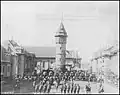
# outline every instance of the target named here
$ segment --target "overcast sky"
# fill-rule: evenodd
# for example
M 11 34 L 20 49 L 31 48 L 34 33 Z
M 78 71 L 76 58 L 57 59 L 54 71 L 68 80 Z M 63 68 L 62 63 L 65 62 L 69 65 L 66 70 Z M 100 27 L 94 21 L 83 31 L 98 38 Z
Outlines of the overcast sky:
M 65 19 L 69 18 L 70 19 L 79 19 L 77 20 L 64 20 L 63 23 L 68 34 L 67 45 L 67 49 L 78 49 L 83 60 L 87 60 L 92 54 L 95 51 L 107 44 L 113 40 L 117 40 L 118 38 L 118 2 L 66 2 L 46 2 L 48 1 L 42 2 L 26 2 L 28 1 L 20 2 L 11 2 L 13 1 L 7 2 L 3 2 L 2 0 L 1 4 L 2 18 L 2 28 L 1 35 L 2 41 L 9 39 L 13 36 L 13 40 L 14 39 L 24 46 L 55 46 L 55 39 L 54 35 L 58 30 L 62 16 L 62 11 Z M 74 17 L 77 16 L 89 16 L 87 17 L 82 17 L 84 18 L 78 17 Z M 94 16 L 92 20 L 90 16 Z M 57 20 L 51 18 L 59 18 Z

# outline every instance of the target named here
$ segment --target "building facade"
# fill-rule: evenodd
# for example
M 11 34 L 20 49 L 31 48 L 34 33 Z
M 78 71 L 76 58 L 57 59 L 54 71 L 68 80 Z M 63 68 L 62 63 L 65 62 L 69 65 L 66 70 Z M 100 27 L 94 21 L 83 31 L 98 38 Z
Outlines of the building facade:
M 5 44 L 6 50 L 8 50 L 11 56 L 10 55 L 11 70 L 11 76 L 14 77 L 15 75 L 19 75 L 24 76 L 22 75 L 26 74 L 26 69 L 30 68 L 29 69 L 31 73 L 32 72 L 34 65 L 35 61 L 34 63 L 35 58 L 35 54 L 30 53 L 25 50 L 24 48 L 19 45 L 13 40 L 9 40 L 5 42 L 6 46 Z
M 11 77 L 11 64 L 12 66 L 11 61 L 11 56 L 9 52 L 2 46 L 1 47 L 1 78 L 6 78 Z

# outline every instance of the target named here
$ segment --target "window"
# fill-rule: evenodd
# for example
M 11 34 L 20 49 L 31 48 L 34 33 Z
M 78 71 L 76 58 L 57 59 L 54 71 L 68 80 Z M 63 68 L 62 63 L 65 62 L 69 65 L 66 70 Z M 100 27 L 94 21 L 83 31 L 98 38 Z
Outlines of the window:
M 5 66 L 3 66 L 3 74 L 5 71 Z
M 43 61 L 43 68 L 45 68 L 45 61 Z
M 50 63 L 53 64 L 53 62 Z

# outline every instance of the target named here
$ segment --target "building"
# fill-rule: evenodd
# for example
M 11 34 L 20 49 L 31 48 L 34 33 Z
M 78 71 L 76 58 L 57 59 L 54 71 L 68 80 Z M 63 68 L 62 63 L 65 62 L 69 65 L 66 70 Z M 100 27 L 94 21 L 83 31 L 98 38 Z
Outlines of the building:
M 64 27 L 63 23 L 61 22 L 60 26 L 57 32 L 56 33 L 55 37 L 56 39 L 56 47 L 23 47 L 29 52 L 34 52 L 36 56 L 36 61 L 37 65 L 36 65 L 38 70 L 40 70 L 37 72 L 43 71 L 41 70 L 46 70 L 51 68 L 54 69 L 64 69 L 64 71 L 66 66 L 69 70 L 70 69 L 76 66 L 80 67 L 81 62 L 81 58 L 79 57 L 76 58 L 74 57 L 73 56 L 71 52 L 71 51 L 66 50 L 67 36 L 67 34 Z
M 9 52 L 2 46 L 1 47 L 1 77 L 2 79 L 7 78 L 11 78 L 11 73 L 12 75 L 11 70 L 11 65 L 12 67 L 11 60 L 11 56 Z
M 107 71 L 108 67 L 110 69 L 118 75 L 119 74 L 118 71 L 119 70 L 118 65 L 119 65 L 118 62 L 119 64 L 118 56 L 119 58 L 118 53 L 119 53 L 118 44 L 116 43 L 117 44 L 110 46 L 112 47 L 105 48 L 100 50 L 94 54 L 94 58 L 92 59 L 92 63 L 93 71 L 98 72 L 99 72 L 102 67 L 105 67 Z
M 35 62 L 36 60 L 36 67 L 37 65 L 40 71 L 49 69 L 54 67 L 55 65 L 53 64 L 56 64 L 56 47 L 34 47 L 26 46 L 28 47 L 23 47 L 29 52 L 34 52 L 36 56 Z M 66 65 L 69 66 L 74 67 L 75 65 L 74 59 L 75 60 L 76 60 L 76 58 L 75 58 L 71 55 L 67 53 L 66 56 Z M 78 59 L 78 63 L 81 64 L 81 58 L 78 58 L 77 61 Z
M 94 65 L 91 66 L 95 66 L 91 68 L 94 68 L 98 75 L 98 76 L 102 76 L 101 75 L 105 78 L 104 79 L 105 84 L 107 84 L 116 88 L 117 90 L 119 86 L 119 50 L 118 43 L 117 43 L 113 45 L 107 48 L 106 48 L 99 52 L 98 53 L 99 56 L 97 56 L 93 59 L 92 60 L 92 65 L 94 61 Z M 103 88 L 107 89 L 107 87 L 108 86 L 104 85 L 105 87 Z
M 13 40 L 8 40 L 4 42 L 4 43 L 6 50 L 8 50 L 10 52 L 11 56 L 11 61 L 10 59 L 11 65 L 11 72 L 13 77 L 16 75 L 21 75 L 22 76 L 27 72 L 28 72 L 29 69 L 32 73 L 33 68 L 35 61 L 34 63 L 35 59 L 34 61 L 35 57 L 35 54 L 30 53 L 26 51 L 26 50 Z
M 66 61 L 65 63 L 66 59 L 66 49 L 67 37 L 67 33 L 62 22 L 61 23 L 59 29 L 56 33 L 55 37 L 56 39 L 56 61 L 55 68 L 59 69 L 63 69 L 64 70 L 65 69 L 65 65 Z

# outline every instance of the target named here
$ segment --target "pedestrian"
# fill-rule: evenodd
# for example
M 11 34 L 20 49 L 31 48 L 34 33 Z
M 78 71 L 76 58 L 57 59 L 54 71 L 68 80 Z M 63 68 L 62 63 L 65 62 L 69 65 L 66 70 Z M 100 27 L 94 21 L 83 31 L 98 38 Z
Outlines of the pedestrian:
M 80 92 L 80 85 L 78 83 L 77 88 L 77 94 L 81 93 Z

